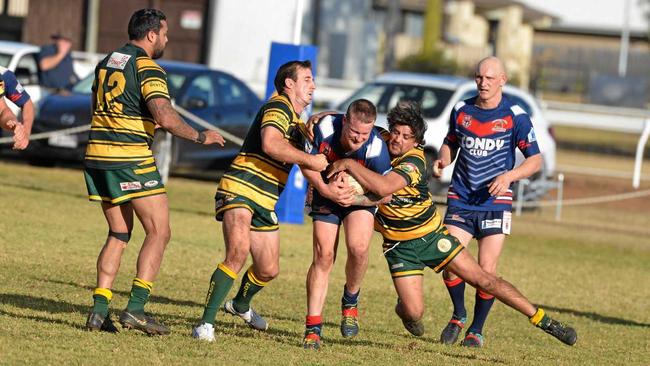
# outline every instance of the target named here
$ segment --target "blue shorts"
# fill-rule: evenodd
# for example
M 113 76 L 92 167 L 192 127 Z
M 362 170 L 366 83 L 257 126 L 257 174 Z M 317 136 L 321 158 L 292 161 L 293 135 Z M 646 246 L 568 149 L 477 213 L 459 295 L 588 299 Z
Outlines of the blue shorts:
M 370 214 L 374 216 L 377 210 L 376 206 L 367 207 L 365 206 L 357 206 L 343 207 L 336 205 L 312 205 L 310 215 L 314 221 L 321 221 L 337 225 L 341 225 L 344 218 L 353 211 L 364 210 L 370 212 Z
M 469 210 L 457 207 L 449 206 L 447 209 L 444 220 L 444 225 L 458 227 L 472 234 L 474 238 L 479 239 L 490 235 L 503 234 L 509 235 L 511 231 L 511 211 L 479 211 Z

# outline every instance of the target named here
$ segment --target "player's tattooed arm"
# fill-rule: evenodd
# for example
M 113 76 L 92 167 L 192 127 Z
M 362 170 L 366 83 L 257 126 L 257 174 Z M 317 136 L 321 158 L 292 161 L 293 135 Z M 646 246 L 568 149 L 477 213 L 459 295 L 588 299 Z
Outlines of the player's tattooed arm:
M 147 106 L 157 124 L 174 135 L 197 143 L 206 145 L 215 143 L 223 146 L 225 142 L 222 136 L 213 130 L 208 130 L 199 132 L 184 122 L 173 107 L 168 99 L 162 98 L 155 98 L 147 101 Z
M 353 201 L 352 205 L 357 206 L 365 206 L 369 207 L 374 206 L 381 204 L 385 204 L 391 201 L 393 195 L 387 195 L 389 196 L 382 197 L 372 192 L 368 192 L 363 195 L 355 195 Z

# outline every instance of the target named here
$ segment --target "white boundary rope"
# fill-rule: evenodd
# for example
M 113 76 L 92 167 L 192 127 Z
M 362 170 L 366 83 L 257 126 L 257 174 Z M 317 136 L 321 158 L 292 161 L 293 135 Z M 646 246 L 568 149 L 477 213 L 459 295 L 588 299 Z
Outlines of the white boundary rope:
M 215 130 L 223 136 L 227 141 L 232 142 L 242 147 L 244 141 L 243 139 L 213 125 L 174 103 L 173 105 L 179 114 L 206 129 L 210 129 Z M 34 134 L 30 136 L 29 141 L 49 138 L 51 137 L 84 132 L 90 129 L 90 124 L 86 125 L 59 130 Z M 13 137 L 11 136 L 0 138 L 0 144 L 13 143 Z
M 43 139 L 55 136 L 71 134 L 78 133 L 86 131 L 90 129 L 90 125 L 85 125 L 83 126 L 79 126 L 66 129 L 59 130 L 48 132 L 39 133 L 31 135 L 29 139 L 31 141 L 36 140 Z M 0 144 L 7 143 L 13 143 L 13 139 L 12 135 L 7 137 L 0 138 Z
M 588 205 L 611 202 L 650 196 L 650 189 L 636 192 L 628 192 L 620 194 L 582 198 L 564 199 L 561 202 L 563 206 L 569 206 Z M 210 129 L 215 130 L 230 142 L 234 143 L 240 146 L 243 144 L 243 139 L 213 125 L 174 103 L 173 104 L 179 114 L 206 129 Z M 30 136 L 30 141 L 40 139 L 49 138 L 55 136 L 78 133 L 86 131 L 90 129 L 90 125 L 85 125 L 54 131 L 34 134 Z M 522 207 L 546 207 L 555 206 L 559 203 L 558 200 L 546 200 L 548 201 L 526 202 L 522 203 Z M 435 203 L 446 203 L 446 196 L 432 196 Z M 9 136 L 0 139 L 0 144 L 7 143 L 13 143 L 13 138 Z

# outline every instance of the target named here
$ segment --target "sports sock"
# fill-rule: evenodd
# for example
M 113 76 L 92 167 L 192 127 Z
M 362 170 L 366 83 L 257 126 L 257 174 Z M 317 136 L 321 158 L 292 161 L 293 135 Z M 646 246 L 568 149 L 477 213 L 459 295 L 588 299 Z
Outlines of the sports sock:
M 244 313 L 250 309 L 250 303 L 254 295 L 266 286 L 269 283 L 261 281 L 254 275 L 253 268 L 254 267 L 250 266 L 242 279 L 240 287 L 233 301 L 233 306 L 236 311 L 240 313 Z
M 306 318 L 305 326 L 306 328 L 306 332 L 311 332 L 316 333 L 320 336 L 321 335 L 322 327 L 322 322 L 321 315 L 311 316 L 307 315 Z
M 113 295 L 111 290 L 106 288 L 96 288 L 93 293 L 93 297 L 94 303 L 92 312 L 97 313 L 105 317 L 109 314 L 109 304 L 111 300 Z
M 461 278 L 457 278 L 452 280 L 444 280 L 445 285 L 450 295 L 454 309 L 453 312 L 453 318 L 459 320 L 467 317 L 464 301 L 465 283 Z
M 202 318 L 202 322 L 213 324 L 219 307 L 231 288 L 237 276 L 235 272 L 231 270 L 222 263 L 221 262 L 213 273 L 211 278 L 210 285 L 206 298 L 206 302 Z
M 153 287 L 153 283 L 136 277 L 133 281 L 130 297 L 126 309 L 127 311 L 133 313 L 144 313 L 144 307 L 148 300 L 150 294 Z
M 476 300 L 474 310 L 474 315 L 472 323 L 467 331 L 475 333 L 482 334 L 482 329 L 489 312 L 495 300 L 494 296 L 491 295 L 477 289 L 476 294 Z
M 348 291 L 346 286 L 344 284 L 344 289 L 342 299 L 341 297 L 341 302 L 342 308 L 347 307 L 353 306 L 357 306 L 358 304 L 359 297 L 360 293 L 360 290 L 357 292 L 353 294 Z
M 550 324 L 552 319 L 547 315 L 546 315 L 544 310 L 542 308 L 538 308 L 535 314 L 529 318 L 530 322 L 534 325 L 542 329 L 547 329 Z

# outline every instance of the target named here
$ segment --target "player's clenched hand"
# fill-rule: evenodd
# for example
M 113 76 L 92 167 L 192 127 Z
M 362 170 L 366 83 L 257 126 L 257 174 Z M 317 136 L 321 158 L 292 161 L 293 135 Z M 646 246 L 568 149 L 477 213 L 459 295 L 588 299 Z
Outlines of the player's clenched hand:
M 509 188 L 512 181 L 509 172 L 504 173 L 498 176 L 490 183 L 488 187 L 490 195 L 497 196 L 505 194 Z
M 445 167 L 443 162 L 442 159 L 438 159 L 433 162 L 432 167 L 432 174 L 434 178 L 440 179 L 442 175 L 442 171 Z
M 205 140 L 203 143 L 203 145 L 217 144 L 221 146 L 224 146 L 225 142 L 225 140 L 221 134 L 214 130 L 205 130 L 207 131 L 203 131 L 203 132 L 205 136 Z
M 26 132 L 22 124 L 12 120 L 9 120 L 6 125 L 13 133 L 13 139 L 14 143 L 11 149 L 18 150 L 23 150 L 29 145 L 29 140 Z
M 327 168 L 328 164 L 327 158 L 322 154 L 318 154 L 314 155 L 310 155 L 310 157 L 306 164 L 303 165 L 308 169 L 319 172 L 324 170 Z
M 347 181 L 347 175 L 345 172 L 341 172 L 336 175 L 329 181 L 328 186 L 329 193 L 327 198 L 341 206 L 346 207 L 350 206 L 354 203 L 355 199 L 355 192 L 354 188 L 350 187 Z
M 324 111 L 311 115 L 306 123 L 306 127 L 307 137 L 311 143 L 313 141 L 314 136 L 313 132 L 314 126 L 318 124 L 322 118 L 328 115 L 336 114 L 338 112 L 330 111 Z
M 350 159 L 341 159 L 333 162 L 328 166 L 327 171 L 327 178 L 330 178 L 339 172 L 340 172 L 344 171 L 348 169 L 348 165 L 347 164 L 349 160 Z

